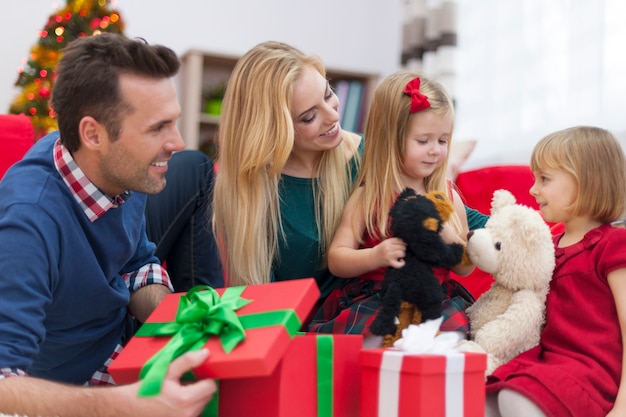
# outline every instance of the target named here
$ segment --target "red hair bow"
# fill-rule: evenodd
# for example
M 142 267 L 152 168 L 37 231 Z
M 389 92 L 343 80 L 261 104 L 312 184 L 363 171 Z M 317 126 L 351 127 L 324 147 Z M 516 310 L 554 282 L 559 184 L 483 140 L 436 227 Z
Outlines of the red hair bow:
M 415 113 L 431 107 L 427 96 L 419 92 L 421 82 L 419 77 L 417 77 L 409 82 L 408 82 L 403 92 L 407 95 L 411 97 L 410 113 Z

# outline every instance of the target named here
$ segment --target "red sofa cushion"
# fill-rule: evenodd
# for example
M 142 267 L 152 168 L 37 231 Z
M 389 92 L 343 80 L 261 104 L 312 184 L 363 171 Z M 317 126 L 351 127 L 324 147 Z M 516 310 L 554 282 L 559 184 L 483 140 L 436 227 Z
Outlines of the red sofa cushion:
M 483 213 L 489 215 L 493 193 L 498 189 L 505 189 L 510 191 L 515 197 L 518 203 L 538 210 L 538 206 L 534 198 L 528 192 L 534 181 L 534 177 L 528 165 L 502 165 L 500 166 L 489 166 L 459 173 L 455 182 L 458 190 L 466 205 Z M 452 274 L 453 278 L 462 284 L 476 298 L 489 289 L 493 282 L 494 277 L 476 267 L 471 274 L 464 277 Z
M 26 152 L 34 144 L 34 130 L 30 118 L 22 114 L 17 115 L 11 114 L 0 114 L 0 178 L 2 178 L 9 167 L 22 158 Z
M 528 165 L 502 165 L 500 166 L 491 166 L 463 172 L 459 173 L 455 182 L 458 189 L 467 206 L 486 214 L 490 213 L 491 200 L 494 192 L 498 189 L 507 189 L 514 195 L 518 203 L 537 209 L 539 209 L 534 197 L 529 194 L 529 190 L 534 182 L 534 177 Z

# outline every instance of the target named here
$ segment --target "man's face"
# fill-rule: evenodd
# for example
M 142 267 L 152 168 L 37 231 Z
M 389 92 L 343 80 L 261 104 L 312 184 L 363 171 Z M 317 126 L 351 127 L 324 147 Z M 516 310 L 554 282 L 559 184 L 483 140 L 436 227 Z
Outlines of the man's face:
M 104 192 L 111 196 L 130 190 L 151 194 L 160 192 L 165 186 L 165 174 L 167 170 L 167 164 L 173 153 L 184 149 L 184 143 L 176 125 L 181 112 L 173 82 L 170 78 L 156 79 L 126 74 L 120 76 L 120 88 L 125 101 L 130 104 L 131 110 L 123 116 L 120 135 L 116 141 L 110 141 L 108 137 L 104 142 L 100 160 L 100 173 L 103 184 L 97 184 Z

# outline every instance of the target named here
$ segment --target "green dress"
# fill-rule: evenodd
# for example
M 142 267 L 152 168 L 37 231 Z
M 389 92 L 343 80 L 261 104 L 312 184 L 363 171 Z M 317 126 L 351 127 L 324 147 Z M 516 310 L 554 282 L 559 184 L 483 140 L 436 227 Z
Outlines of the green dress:
M 486 223 L 490 216 L 485 215 L 478 211 L 465 206 L 465 210 L 466 212 L 469 230 L 473 230 L 481 228 L 485 228 L 484 227 Z
M 319 247 L 319 236 L 315 217 L 314 202 L 314 189 L 317 185 L 317 179 L 294 177 L 282 174 L 279 184 L 280 208 L 285 239 L 279 239 L 278 257 L 274 262 L 271 281 L 279 281 L 311 277 L 315 278 L 321 293 L 320 301 L 324 299 L 338 284 L 344 282 L 345 279 L 334 276 L 324 264 L 324 256 Z M 358 174 L 357 169 L 356 157 L 350 161 L 353 182 Z M 363 141 L 362 139 L 358 149 L 358 154 L 362 156 L 363 148 Z

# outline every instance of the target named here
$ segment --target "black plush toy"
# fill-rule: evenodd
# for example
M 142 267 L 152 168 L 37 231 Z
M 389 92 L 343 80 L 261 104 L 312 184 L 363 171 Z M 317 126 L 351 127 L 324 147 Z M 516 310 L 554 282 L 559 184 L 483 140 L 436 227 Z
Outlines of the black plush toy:
M 390 267 L 386 270 L 381 292 L 381 308 L 370 329 L 373 334 L 383 336 L 382 347 L 391 347 L 395 341 L 401 337 L 401 331 L 410 324 L 418 324 L 424 321 L 441 317 L 444 293 L 440 283 L 433 273 L 433 267 L 451 268 L 462 261 L 466 262 L 465 247 L 461 244 L 449 244 L 443 241 L 439 234 L 444 223 L 448 221 L 454 209 L 450 200 L 443 192 L 432 192 L 419 196 L 412 188 L 406 188 L 399 196 L 390 211 L 391 222 L 390 227 L 393 236 L 400 238 L 407 244 L 404 267 L 398 269 Z M 396 326 L 396 316 L 399 322 Z

